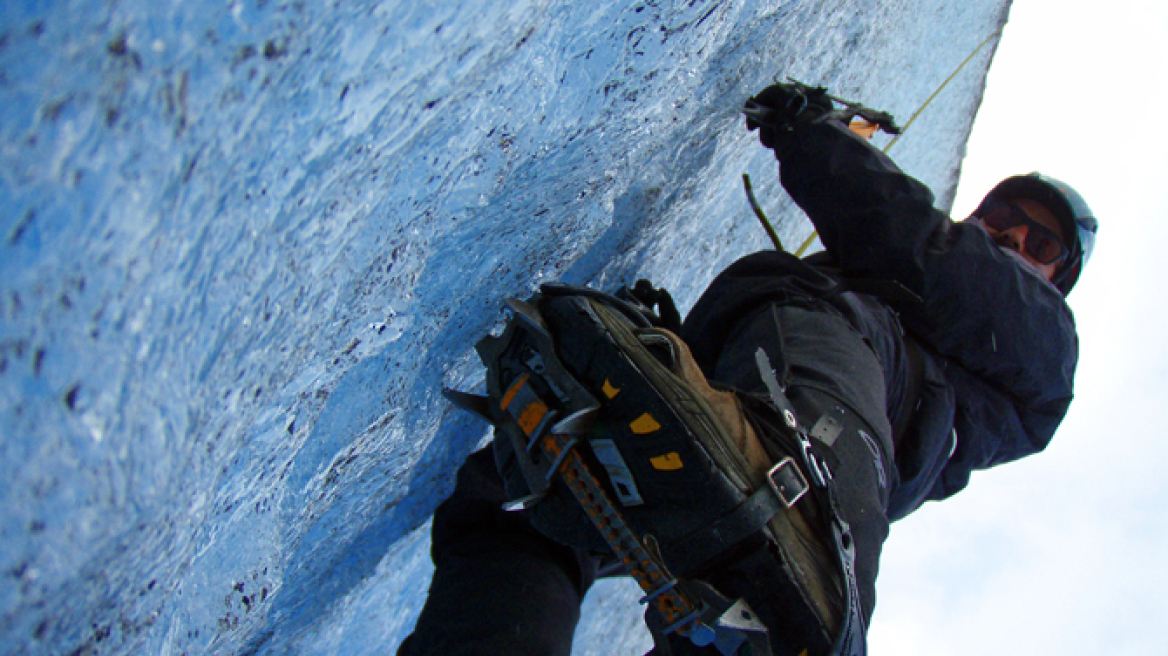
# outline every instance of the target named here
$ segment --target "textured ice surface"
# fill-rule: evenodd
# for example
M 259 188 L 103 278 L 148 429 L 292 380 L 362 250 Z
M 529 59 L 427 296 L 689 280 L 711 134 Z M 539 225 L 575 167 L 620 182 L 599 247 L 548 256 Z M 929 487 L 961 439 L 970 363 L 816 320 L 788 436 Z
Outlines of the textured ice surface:
M 441 385 L 474 388 L 482 378 L 471 344 L 500 321 L 500 300 L 557 279 L 606 287 L 645 276 L 671 288 L 685 309 L 721 266 L 767 245 L 744 200 L 739 176 L 747 171 L 786 242 L 799 243 L 811 227 L 778 186 L 774 161 L 742 128 L 741 101 L 777 76 L 794 76 L 907 118 L 964 57 L 1004 19 L 1004 0 L 791 1 L 383 2 L 65 0 L 3 3 L 0 19 L 0 646 L 12 654 L 385 653 L 393 651 L 417 618 L 429 579 L 427 518 L 450 489 L 457 464 L 485 438 L 484 427 L 441 401 Z M 926 112 L 892 154 L 949 205 L 990 55 L 988 49 Z M 629 584 L 604 581 L 589 598 L 577 641 L 578 653 L 639 653 L 649 646 Z

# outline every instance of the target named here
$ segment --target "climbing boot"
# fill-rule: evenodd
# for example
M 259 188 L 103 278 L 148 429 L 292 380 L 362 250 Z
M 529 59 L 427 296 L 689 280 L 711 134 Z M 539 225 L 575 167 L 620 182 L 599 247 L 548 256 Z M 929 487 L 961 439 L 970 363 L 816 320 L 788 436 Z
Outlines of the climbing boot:
M 716 646 L 722 654 L 733 654 L 746 643 L 775 654 L 830 654 L 845 605 L 838 559 L 830 539 L 830 509 L 823 491 L 809 484 L 797 435 L 770 402 L 709 383 L 684 342 L 630 303 L 583 287 L 546 286 L 529 302 L 509 301 L 514 316 L 500 336 L 484 338 L 476 347 L 487 368 L 486 398 L 448 391 L 454 402 L 487 418 L 496 426 L 496 462 L 510 498 L 509 508 L 527 514 L 535 528 L 563 544 L 620 559 L 647 592 L 644 601 L 657 611 L 646 617 L 662 649 L 684 637 L 686 644 Z

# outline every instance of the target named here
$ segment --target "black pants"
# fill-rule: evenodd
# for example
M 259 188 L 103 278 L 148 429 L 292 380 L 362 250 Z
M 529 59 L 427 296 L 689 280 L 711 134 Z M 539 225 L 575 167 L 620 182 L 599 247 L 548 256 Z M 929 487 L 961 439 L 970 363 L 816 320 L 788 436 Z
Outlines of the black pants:
M 471 455 L 458 472 L 456 487 L 451 497 L 439 506 L 433 519 L 431 555 L 436 567 L 428 598 L 413 633 L 400 645 L 399 656 L 439 655 L 458 656 L 569 655 L 573 634 L 580 615 L 580 604 L 596 577 L 597 562 L 589 556 L 554 542 L 536 531 L 522 514 L 502 511 L 505 494 L 496 469 L 492 445 Z
M 429 595 L 413 634 L 402 643 L 398 656 L 478 654 L 488 656 L 498 654 L 569 655 L 581 601 L 596 577 L 597 563 L 592 557 L 558 544 L 538 533 L 518 514 L 503 512 L 504 493 L 490 447 L 471 456 L 459 471 L 455 493 L 436 510 L 433 526 L 432 556 L 436 567 Z M 874 604 L 874 587 L 880 550 L 889 528 L 884 508 L 895 479 L 889 423 L 886 416 L 882 367 L 860 334 L 833 313 L 794 307 L 770 306 L 739 325 L 720 357 L 714 379 L 748 393 L 764 395 L 768 392 L 758 369 L 758 349 L 787 386 L 787 392 L 804 426 L 817 428 L 820 442 L 829 449 L 842 510 L 856 540 L 857 568 L 866 625 Z

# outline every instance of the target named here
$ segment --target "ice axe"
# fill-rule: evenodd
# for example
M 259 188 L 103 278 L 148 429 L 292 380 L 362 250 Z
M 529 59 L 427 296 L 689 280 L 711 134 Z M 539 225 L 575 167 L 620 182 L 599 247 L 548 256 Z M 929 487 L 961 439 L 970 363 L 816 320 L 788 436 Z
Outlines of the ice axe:
M 870 140 L 879 128 L 895 136 L 881 150 L 887 154 L 906 131 L 941 92 L 988 43 L 1002 32 L 1007 25 L 1003 24 L 983 40 L 970 54 L 937 88 L 922 104 L 903 126 L 896 126 L 891 114 L 867 108 L 859 104 L 830 95 L 826 96 L 834 102 L 842 104 L 844 108 L 827 113 L 820 120 L 838 119 L 846 121 L 850 130 L 862 137 Z M 777 250 L 784 250 L 775 230 L 766 216 L 754 195 L 749 175 L 744 173 L 743 178 L 745 191 L 752 209 L 764 228 Z M 801 257 L 819 235 L 814 230 L 795 252 L 796 257 Z M 743 112 L 749 115 L 751 110 L 748 106 Z M 807 86 L 794 80 L 790 81 L 794 83 Z

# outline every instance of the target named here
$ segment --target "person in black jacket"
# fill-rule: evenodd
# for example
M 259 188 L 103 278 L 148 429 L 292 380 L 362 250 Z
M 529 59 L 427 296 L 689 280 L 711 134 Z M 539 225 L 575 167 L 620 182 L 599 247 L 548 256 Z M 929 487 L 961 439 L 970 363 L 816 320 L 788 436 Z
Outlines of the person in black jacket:
M 782 417 L 806 443 L 803 474 L 822 480 L 830 495 L 794 507 L 782 530 L 774 522 L 768 557 L 779 563 L 777 575 L 740 547 L 701 570 L 706 581 L 730 596 L 747 599 L 769 631 L 774 654 L 861 654 L 875 601 L 874 586 L 880 551 L 890 525 L 927 501 L 946 498 L 965 487 L 972 472 L 1036 453 L 1046 447 L 1070 405 L 1078 345 L 1073 318 L 1064 300 L 1091 254 L 1097 224 L 1082 198 L 1065 184 L 1038 173 L 1009 178 L 993 189 L 968 221 L 956 223 L 934 207 L 932 193 L 833 117 L 826 91 L 787 83 L 770 87 L 748 102 L 748 125 L 779 158 L 782 184 L 815 224 L 826 251 L 803 260 L 779 251 L 757 253 L 737 261 L 715 279 L 677 330 L 674 358 L 697 364 L 688 380 L 692 389 L 708 390 L 702 377 L 736 399 L 733 405 L 767 452 L 763 470 L 794 445 Z M 499 510 L 508 498 L 496 464 L 496 445 L 471 456 L 460 471 L 455 492 L 436 512 L 433 529 L 434 581 L 414 632 L 398 654 L 568 654 L 581 600 L 603 564 L 593 553 L 547 538 L 522 515 Z M 656 654 L 720 653 L 673 637 L 657 641 Z

